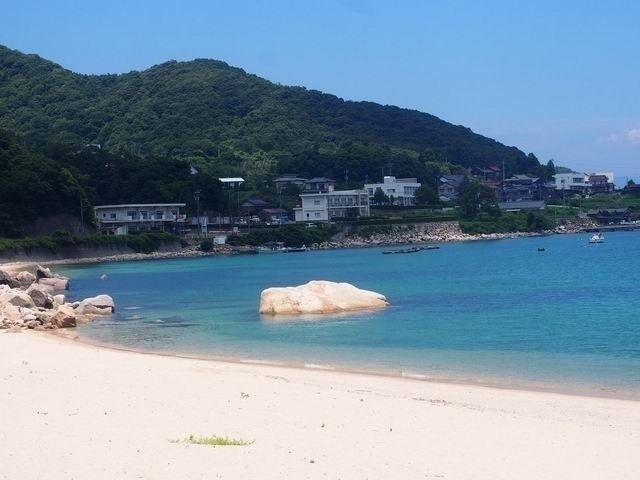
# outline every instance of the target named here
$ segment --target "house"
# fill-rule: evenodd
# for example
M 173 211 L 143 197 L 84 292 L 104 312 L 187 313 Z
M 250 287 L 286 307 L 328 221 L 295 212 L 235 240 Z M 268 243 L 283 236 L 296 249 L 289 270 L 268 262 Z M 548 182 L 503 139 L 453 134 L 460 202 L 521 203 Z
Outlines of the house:
M 519 175 L 514 175 L 508 179 L 505 180 L 503 184 L 501 197 L 503 201 L 507 202 L 516 201 L 528 201 L 541 198 L 542 194 L 541 190 L 545 183 L 539 177 L 531 177 L 527 175 L 521 174 Z
M 488 167 L 473 167 L 470 172 L 472 175 L 482 182 L 496 182 L 501 181 L 502 177 L 502 171 L 499 167 L 493 166 Z
M 599 173 L 593 173 L 588 176 L 589 188 L 589 193 L 604 193 L 613 190 L 614 185 L 612 181 L 610 182 L 607 174 Z
M 298 176 L 294 174 L 283 174 L 274 180 L 274 183 L 278 192 L 280 192 L 288 185 L 294 185 L 301 190 L 303 190 L 305 185 L 306 179 Z
M 241 215 L 247 216 L 256 215 L 264 209 L 271 207 L 268 203 L 263 200 L 254 198 L 251 198 L 246 200 L 240 204 Z
M 370 215 L 369 204 L 369 196 L 366 190 L 347 190 L 343 191 L 334 191 L 315 193 L 306 193 L 300 194 L 301 206 L 294 208 L 295 222 L 326 222 L 338 218 L 348 218 L 367 217 Z
M 637 219 L 628 208 L 619 208 L 617 209 L 607 209 L 591 210 L 587 213 L 587 217 L 591 218 L 597 221 L 598 223 L 608 225 L 612 224 L 629 223 Z
M 465 175 L 455 174 L 453 175 L 443 175 L 439 178 L 438 183 L 438 193 L 439 197 L 442 202 L 448 202 L 456 200 L 458 198 L 460 186 L 465 178 Z
M 288 222 L 289 218 L 286 210 L 281 208 L 263 208 L 257 215 L 261 220 L 268 224 L 279 224 Z
M 566 191 L 583 193 L 587 191 L 590 185 L 589 182 L 589 178 L 586 174 L 574 172 L 568 173 L 558 173 L 553 175 L 556 191 Z
M 397 178 L 394 176 L 383 176 L 383 183 L 365 184 L 364 188 L 368 193 L 370 201 L 373 201 L 376 190 L 381 189 L 384 194 L 390 199 L 391 204 L 405 206 L 413 205 L 415 202 L 415 193 L 421 185 L 416 178 Z
M 118 235 L 124 235 L 134 231 L 158 230 L 178 233 L 186 222 L 186 215 L 180 214 L 180 208 L 185 207 L 185 203 L 159 204 L 124 204 L 95 206 L 94 211 L 98 231 L 109 234 Z
M 330 192 L 334 190 L 335 186 L 335 181 L 331 179 L 324 177 L 316 177 L 308 180 L 305 180 L 303 188 L 303 193 L 317 193 Z

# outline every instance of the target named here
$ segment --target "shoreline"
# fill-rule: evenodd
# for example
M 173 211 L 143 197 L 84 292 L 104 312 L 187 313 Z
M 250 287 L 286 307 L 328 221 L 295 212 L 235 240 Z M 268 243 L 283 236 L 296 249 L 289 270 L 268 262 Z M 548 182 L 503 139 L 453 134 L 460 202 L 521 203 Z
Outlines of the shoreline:
M 129 478 L 167 479 L 234 478 L 396 478 L 502 479 L 579 478 L 583 480 L 608 478 L 635 479 L 640 468 L 640 460 L 635 453 L 640 436 L 640 409 L 637 401 L 564 395 L 545 392 L 519 391 L 329 371 L 171 357 L 102 348 L 40 332 L 0 333 L 1 389 L 5 393 L 1 412 L 0 461 L 6 479 Z M 214 435 L 247 441 L 245 446 L 213 447 L 185 444 L 180 438 Z
M 588 225 L 579 223 L 559 227 L 555 231 L 535 232 L 515 232 L 471 235 L 462 233 L 457 222 L 434 222 L 423 224 L 416 224 L 409 228 L 399 228 L 388 234 L 375 234 L 368 238 L 362 238 L 355 235 L 347 236 L 335 241 L 327 242 L 317 245 L 310 249 L 327 250 L 361 248 L 390 247 L 397 246 L 439 244 L 524 238 L 584 233 Z M 147 254 L 141 253 L 123 253 L 105 256 L 68 258 L 44 258 L 29 260 L 13 261 L 9 258 L 0 259 L 0 269 L 5 269 L 9 271 L 19 271 L 40 264 L 44 266 L 88 264 L 129 261 L 203 257 L 254 253 L 254 247 L 233 247 L 226 245 L 216 247 L 210 252 L 203 252 L 193 247 L 176 250 L 158 251 Z
M 410 379 L 419 381 L 490 388 L 528 392 L 543 392 L 574 396 L 617 399 L 633 401 L 640 401 L 640 392 L 622 389 L 610 390 L 597 385 L 580 386 L 576 384 L 569 386 L 559 384 L 522 380 L 501 382 L 500 378 L 489 380 L 431 375 L 418 372 L 388 370 L 363 367 L 349 367 L 342 365 L 308 365 L 304 363 L 289 362 L 270 359 L 260 360 L 244 359 L 232 356 L 203 356 L 174 352 L 150 351 L 112 344 L 106 344 L 90 340 L 79 333 L 77 327 L 73 329 L 61 329 L 49 332 L 60 337 L 95 347 L 148 355 L 155 355 L 196 360 L 222 362 L 232 364 L 259 364 L 267 366 L 298 369 L 304 371 L 330 371 L 390 378 Z M 91 257 L 79 259 L 59 259 L 40 263 L 45 266 L 91 264 L 133 261 L 207 257 L 231 254 L 227 251 L 201 252 L 192 250 L 188 252 L 180 251 L 170 251 L 151 254 L 121 254 L 109 257 Z M 454 239 L 447 242 L 476 241 L 489 241 L 499 239 L 508 239 L 534 236 L 529 234 L 503 234 L 505 235 L 475 237 L 471 240 Z M 33 267 L 39 262 L 14 262 L 12 263 L 0 263 L 0 270 L 15 272 Z M 334 249 L 373 248 L 389 245 L 400 245 L 397 243 L 372 244 L 362 245 L 344 245 Z
M 44 332 L 47 334 L 67 341 L 102 349 L 126 352 L 135 354 L 221 363 L 233 365 L 252 365 L 263 366 L 267 368 L 283 368 L 311 372 L 320 371 L 351 375 L 357 375 L 393 379 L 397 379 L 446 385 L 452 385 L 494 389 L 497 390 L 553 394 L 576 397 L 609 399 L 636 402 L 640 402 L 640 391 L 632 390 L 614 390 L 591 384 L 581 387 L 557 383 L 529 382 L 523 381 L 517 382 L 476 380 L 468 378 L 456 378 L 444 376 L 430 375 L 408 371 L 400 371 L 389 369 L 379 369 L 363 367 L 350 367 L 342 365 L 304 363 L 291 361 L 283 361 L 267 359 L 254 359 L 221 355 L 203 355 L 175 352 L 147 350 L 106 343 L 95 341 L 81 335 L 77 330 L 65 329 L 60 329 Z

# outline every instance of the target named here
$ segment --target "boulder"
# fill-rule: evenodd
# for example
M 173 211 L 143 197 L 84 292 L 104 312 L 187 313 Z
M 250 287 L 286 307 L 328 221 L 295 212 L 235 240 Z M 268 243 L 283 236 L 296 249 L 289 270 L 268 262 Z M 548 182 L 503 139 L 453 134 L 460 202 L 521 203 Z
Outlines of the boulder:
M 93 297 L 87 298 L 78 303 L 75 307 L 76 313 L 84 315 L 99 315 L 110 314 L 115 311 L 115 305 L 113 299 L 109 295 L 104 294 Z
M 20 287 L 20 282 L 7 272 L 3 270 L 0 270 L 0 285 L 7 285 L 11 288 L 16 288 Z
M 36 276 L 30 272 L 26 271 L 20 271 L 15 275 L 15 279 L 21 286 L 26 288 L 27 287 L 36 282 Z
M 26 292 L 32 299 L 36 307 L 45 308 L 53 308 L 53 299 L 47 290 L 47 289 L 38 284 L 34 283 L 27 288 Z
M 55 275 L 53 274 L 49 268 L 43 267 L 39 265 L 37 265 L 35 275 L 38 282 L 41 278 L 54 278 Z
M 0 302 L 18 307 L 23 307 L 32 308 L 36 306 L 32 298 L 24 291 L 12 289 L 8 291 L 2 291 L 0 294 Z
M 385 308 L 388 304 L 385 296 L 375 292 L 360 289 L 348 283 L 340 283 L 325 281 L 312 281 L 306 284 L 294 287 L 276 287 L 263 290 L 260 299 L 259 313 L 269 315 L 316 314 L 338 313 L 350 311 Z
M 59 306 L 56 312 L 53 316 L 51 320 L 52 325 L 58 328 L 68 328 L 77 326 L 76 312 L 71 306 L 63 305 Z
M 53 296 L 53 300 L 56 305 L 62 305 L 65 303 L 66 299 L 64 295 L 62 294 L 58 294 Z
M 62 277 L 43 277 L 38 279 L 38 284 L 47 288 L 49 292 L 55 292 L 67 290 L 69 289 L 69 279 Z
M 2 323 L 7 327 L 17 325 L 22 325 L 23 323 L 22 314 L 20 308 L 11 304 L 2 302 L 0 300 L 0 319 L 2 319 Z

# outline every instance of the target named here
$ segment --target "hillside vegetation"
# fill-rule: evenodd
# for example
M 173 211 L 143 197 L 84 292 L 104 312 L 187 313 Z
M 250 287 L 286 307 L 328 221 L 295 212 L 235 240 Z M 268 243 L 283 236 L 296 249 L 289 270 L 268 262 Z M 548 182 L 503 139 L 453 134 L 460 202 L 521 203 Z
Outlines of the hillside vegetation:
M 171 61 L 142 71 L 116 75 L 80 75 L 34 55 L 28 55 L 0 46 L 0 127 L 16 132 L 31 144 L 41 146 L 56 144 L 79 146 L 98 143 L 107 152 L 145 157 L 180 158 L 215 175 L 243 174 L 260 177 L 292 171 L 307 176 L 326 176 L 361 183 L 367 178 L 376 179 L 385 171 L 400 176 L 425 176 L 425 161 L 447 162 L 465 167 L 495 165 L 504 161 L 509 172 L 534 172 L 539 166 L 536 157 L 477 134 L 462 126 L 455 126 L 426 113 L 367 102 L 345 101 L 335 96 L 299 87 L 280 86 L 215 60 Z
M 414 177 L 433 188 L 434 178 L 443 173 L 459 173 L 472 166 L 506 165 L 506 174 L 517 173 L 546 174 L 536 157 L 477 134 L 465 127 L 453 125 L 426 113 L 368 102 L 346 101 L 335 96 L 299 87 L 281 86 L 215 60 L 170 61 L 143 71 L 116 75 L 85 75 L 74 73 L 36 55 L 27 55 L 0 45 L 0 236 L 16 238 L 54 231 L 56 226 L 74 233 L 84 233 L 84 226 L 92 217 L 92 206 L 99 204 L 185 202 L 187 212 L 195 215 L 194 191 L 199 191 L 200 212 L 211 215 L 233 212 L 241 200 L 255 195 L 274 205 L 291 208 L 297 200 L 297 191 L 284 191 L 280 198 L 272 180 L 282 173 L 295 173 L 304 177 L 324 176 L 336 179 L 338 188 L 357 188 L 367 181 L 380 181 L 382 176 Z M 224 176 L 243 176 L 246 181 L 234 200 L 217 179 Z

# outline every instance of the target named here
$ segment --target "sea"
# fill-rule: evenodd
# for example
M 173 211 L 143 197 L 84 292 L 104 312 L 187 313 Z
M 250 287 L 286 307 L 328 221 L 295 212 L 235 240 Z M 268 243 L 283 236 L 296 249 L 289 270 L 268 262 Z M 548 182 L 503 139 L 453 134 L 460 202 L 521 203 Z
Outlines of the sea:
M 640 232 L 611 232 L 600 244 L 590 244 L 586 233 L 437 244 L 440 248 L 400 254 L 383 254 L 398 247 L 372 247 L 269 254 L 216 256 L 55 266 L 54 270 L 71 278 L 68 302 L 104 293 L 112 296 L 116 305 L 115 313 L 78 328 L 78 335 L 86 341 L 126 349 L 172 355 L 409 377 L 415 379 L 552 391 L 640 400 Z M 258 312 L 261 290 L 271 287 L 300 285 L 312 280 L 344 282 L 385 295 L 391 305 L 383 310 L 334 315 L 281 317 L 261 316 Z

